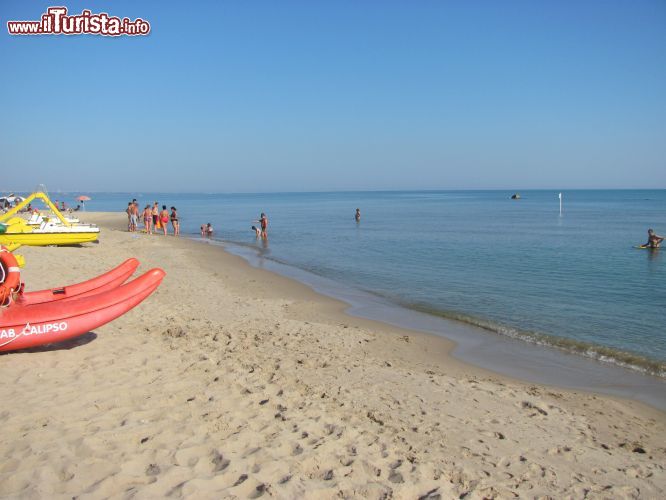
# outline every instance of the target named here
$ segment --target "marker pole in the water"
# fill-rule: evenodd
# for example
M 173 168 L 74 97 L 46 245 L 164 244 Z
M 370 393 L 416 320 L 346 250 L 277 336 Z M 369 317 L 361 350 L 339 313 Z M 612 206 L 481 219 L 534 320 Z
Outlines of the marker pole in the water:
M 560 191 L 559 196 L 560 213 L 560 217 L 562 214 L 562 194 Z

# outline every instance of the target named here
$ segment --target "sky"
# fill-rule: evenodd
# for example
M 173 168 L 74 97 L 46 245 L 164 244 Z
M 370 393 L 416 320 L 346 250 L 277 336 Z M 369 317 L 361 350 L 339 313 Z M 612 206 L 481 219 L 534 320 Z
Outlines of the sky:
M 0 191 L 27 190 L 44 183 L 50 190 L 76 191 L 245 192 L 434 189 L 491 189 L 666 188 L 666 4 L 663 0 L 453 1 L 112 1 L 0 1 Z M 12 36 L 7 33 L 6 20 L 38 20 L 50 5 L 65 5 L 71 14 L 83 10 L 150 21 L 151 33 L 146 37 L 56 36 Z

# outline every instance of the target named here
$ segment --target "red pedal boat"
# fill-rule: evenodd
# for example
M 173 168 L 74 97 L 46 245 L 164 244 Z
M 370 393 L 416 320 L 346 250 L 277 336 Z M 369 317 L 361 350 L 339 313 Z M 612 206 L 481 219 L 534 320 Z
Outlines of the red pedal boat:
M 106 273 L 84 282 L 76 284 L 52 289 L 29 292 L 21 292 L 15 302 L 18 305 L 31 305 L 54 301 L 70 300 L 73 298 L 80 298 L 96 294 L 116 288 L 126 281 L 135 271 L 139 265 L 139 261 L 134 258 L 130 258 L 115 268 Z
M 126 313 L 150 295 L 160 284 L 166 273 L 160 269 L 152 269 L 141 276 L 121 286 L 92 295 L 83 297 L 73 297 L 65 301 L 57 300 L 29 305 L 21 305 L 18 301 L 0 310 L 0 352 L 22 349 L 66 340 L 86 333 Z

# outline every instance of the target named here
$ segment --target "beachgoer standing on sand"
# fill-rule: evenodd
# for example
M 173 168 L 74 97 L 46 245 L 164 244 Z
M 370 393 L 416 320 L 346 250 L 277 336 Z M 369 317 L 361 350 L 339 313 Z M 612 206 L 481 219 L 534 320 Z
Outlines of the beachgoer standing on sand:
M 178 217 L 177 210 L 176 208 L 172 206 L 171 209 L 170 219 L 174 230 L 174 236 L 178 236 L 179 234 L 179 221 Z
M 136 230 L 138 222 L 138 211 L 136 206 L 133 202 L 129 202 L 128 207 L 126 211 L 128 215 L 128 231 L 131 232 L 137 231 Z
M 263 238 L 267 238 L 267 234 L 268 220 L 267 216 L 262 212 L 259 220 L 252 221 L 255 222 L 260 223 L 261 231 L 261 237 Z
M 166 208 L 166 205 L 163 205 L 159 217 L 159 221 L 162 227 L 164 236 L 168 235 L 168 230 L 169 214 Z
M 158 227 L 159 215 L 159 206 L 157 201 L 155 201 L 153 206 L 151 212 L 153 223 L 153 228 L 157 229 L 159 226 Z
M 661 242 L 664 240 L 664 237 L 660 236 L 655 233 L 653 229 L 648 229 L 648 239 L 647 243 L 643 245 L 644 247 L 651 248 L 655 249 L 660 247 Z
M 360 222 L 361 216 L 360 209 L 358 208 L 356 209 L 355 218 L 356 222 Z
M 126 210 L 126 212 L 128 220 L 128 231 L 132 233 L 132 202 L 128 202 L 128 206 Z
M 145 232 L 148 234 L 152 234 L 152 213 L 150 205 L 146 205 L 143 211 L 143 219 L 145 228 Z
M 135 232 L 137 229 L 139 216 L 139 212 L 138 205 L 135 201 L 130 208 L 131 212 L 131 220 L 132 232 Z
M 212 223 L 207 223 L 205 230 L 206 231 L 206 235 L 210 237 L 211 236 L 213 235 L 213 228 L 211 224 Z

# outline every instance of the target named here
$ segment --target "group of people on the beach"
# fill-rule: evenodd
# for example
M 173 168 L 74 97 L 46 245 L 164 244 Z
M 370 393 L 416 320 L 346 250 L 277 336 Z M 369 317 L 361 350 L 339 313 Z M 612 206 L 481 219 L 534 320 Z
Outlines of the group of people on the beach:
M 68 206 L 64 201 L 55 200 L 55 206 L 62 212 L 69 212 L 80 211 L 81 209 L 81 205 L 77 203 L 77 206 L 73 208 Z
M 13 206 L 9 201 L 3 200 L 0 204 L 0 213 L 4 213 L 9 211 L 18 206 L 21 202 L 15 202 Z M 30 202 L 27 206 L 19 210 L 19 213 L 27 213 L 32 212 L 33 208 Z
M 19 205 L 23 202 L 23 198 L 16 197 L 12 203 L 7 197 L 3 197 L 0 203 L 0 211 L 6 212 Z M 70 207 L 63 201 L 55 200 L 55 204 L 56 208 L 62 212 L 72 212 L 81 210 L 81 205 L 79 204 L 74 208 Z M 30 202 L 26 207 L 22 208 L 19 212 L 24 213 L 29 213 L 33 211 L 33 207 Z
M 126 212 L 128 219 L 128 232 L 137 232 L 142 223 L 144 232 L 150 234 L 162 232 L 166 236 L 168 232 L 169 221 L 173 229 L 174 236 L 178 236 L 180 232 L 179 218 L 177 208 L 172 205 L 168 211 L 166 205 L 162 205 L 161 210 L 156 200 L 152 206 L 148 204 L 141 211 L 137 199 L 128 202 Z M 267 239 L 268 235 L 268 217 L 262 212 L 259 219 L 252 221 L 260 225 L 251 227 L 257 238 Z M 209 222 L 200 226 L 200 233 L 202 237 L 212 237 L 214 232 L 213 225 Z
M 142 211 L 139 208 L 139 204 L 135 198 L 128 205 L 126 211 L 128 218 L 128 232 L 136 232 L 141 222 L 143 224 L 145 233 L 150 234 L 162 232 L 165 237 L 168 233 L 168 226 L 170 221 L 174 236 L 180 235 L 180 229 L 178 213 L 176 207 L 172 206 L 168 211 L 166 205 L 162 205 L 161 210 L 156 200 L 153 205 L 147 204 Z

